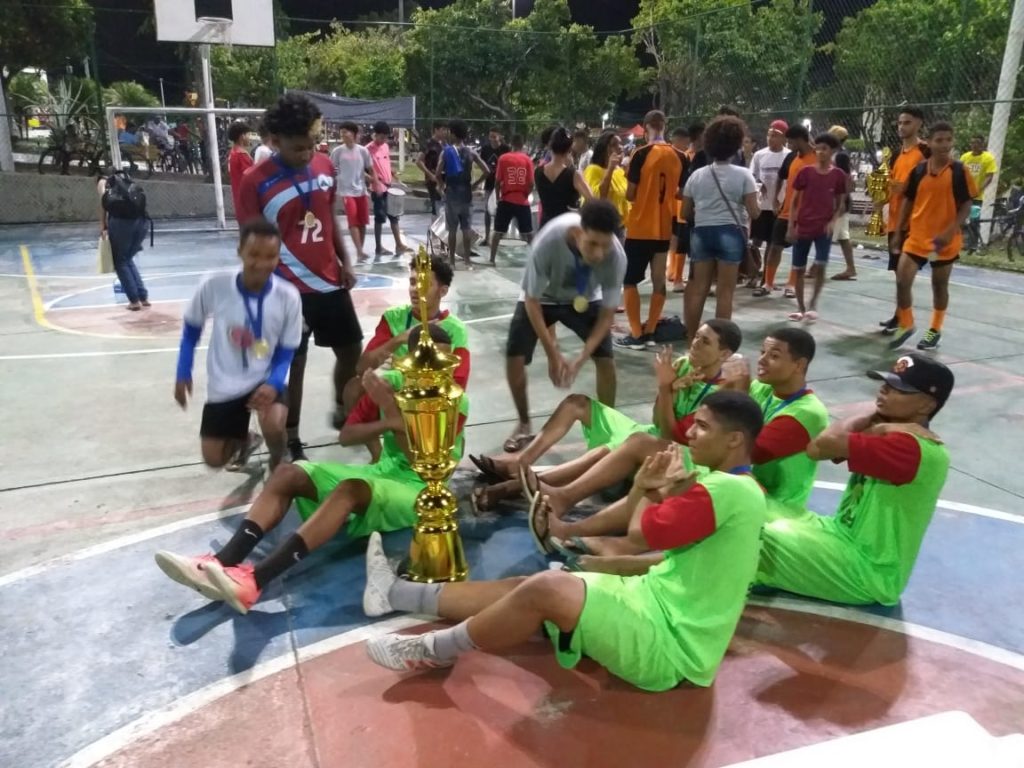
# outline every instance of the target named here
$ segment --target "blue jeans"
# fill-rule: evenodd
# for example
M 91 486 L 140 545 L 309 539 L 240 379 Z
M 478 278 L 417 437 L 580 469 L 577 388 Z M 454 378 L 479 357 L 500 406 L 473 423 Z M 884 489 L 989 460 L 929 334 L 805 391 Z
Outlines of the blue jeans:
M 832 237 L 826 233 L 814 239 L 797 239 L 792 246 L 792 265 L 794 269 L 806 269 L 810 250 L 813 244 L 815 252 L 815 263 L 823 265 L 827 264 L 832 243 Z
M 114 268 L 128 301 L 134 303 L 148 300 L 148 292 L 134 261 L 134 256 L 141 251 L 147 228 L 146 219 L 123 219 L 111 216 L 108 219 L 108 237 L 110 243 Z
M 721 225 L 699 226 L 692 228 L 690 244 L 690 257 L 691 263 L 698 263 L 704 261 L 718 261 L 729 263 L 741 264 L 746 253 L 747 245 L 747 239 L 746 232 L 735 225 Z

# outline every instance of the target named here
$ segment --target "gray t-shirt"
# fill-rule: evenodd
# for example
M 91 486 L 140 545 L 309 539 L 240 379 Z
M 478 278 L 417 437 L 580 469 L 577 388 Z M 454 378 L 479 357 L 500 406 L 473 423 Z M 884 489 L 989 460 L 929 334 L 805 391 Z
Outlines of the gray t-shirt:
M 522 283 L 524 296 L 537 299 L 543 304 L 570 304 L 579 293 L 577 265 L 577 257 L 569 243 L 569 230 L 580 226 L 581 218 L 578 213 L 566 213 L 548 222 L 533 241 Z M 620 302 L 626 267 L 626 256 L 622 245 L 616 237 L 612 237 L 612 248 L 604 260 L 592 267 L 583 266 L 579 276 L 586 281 L 583 293 L 590 302 L 600 301 L 604 308 L 617 308 Z
M 747 168 L 725 163 L 716 163 L 701 168 L 692 174 L 684 187 L 683 196 L 691 198 L 694 206 L 693 227 L 729 225 L 736 226 L 737 218 L 741 226 L 745 227 L 749 226 L 749 218 L 744 201 L 744 196 L 755 192 L 756 188 L 754 177 Z M 716 175 L 723 192 L 719 191 L 712 173 Z
M 367 195 L 365 173 L 372 169 L 372 162 L 369 152 L 364 145 L 355 144 L 351 149 L 343 144 L 334 149 L 329 156 L 334 167 L 337 186 L 337 196 L 342 197 L 361 197 Z

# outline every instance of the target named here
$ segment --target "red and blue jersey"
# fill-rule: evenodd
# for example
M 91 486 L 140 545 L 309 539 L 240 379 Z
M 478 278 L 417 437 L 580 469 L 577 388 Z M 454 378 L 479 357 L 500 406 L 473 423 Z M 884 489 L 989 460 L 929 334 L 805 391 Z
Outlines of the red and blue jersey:
M 277 274 L 290 282 L 302 293 L 325 293 L 340 290 L 340 265 L 334 242 L 334 207 L 336 192 L 333 166 L 326 156 L 316 152 L 306 169 L 298 170 L 285 167 L 276 154 L 268 161 L 253 166 L 242 177 L 236 209 L 236 216 L 240 224 L 254 218 L 263 217 L 277 225 L 282 235 L 281 256 Z M 315 226 L 307 228 L 305 221 L 306 211 L 311 211 L 317 219 Z

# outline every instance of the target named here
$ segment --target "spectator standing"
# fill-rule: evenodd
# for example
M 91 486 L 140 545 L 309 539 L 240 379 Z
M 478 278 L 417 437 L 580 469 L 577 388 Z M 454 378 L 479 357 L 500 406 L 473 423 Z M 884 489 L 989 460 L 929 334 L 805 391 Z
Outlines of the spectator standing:
M 464 262 L 468 269 L 472 269 L 472 193 L 473 187 L 472 174 L 473 164 L 477 165 L 486 176 L 491 170 L 477 153 L 466 146 L 465 142 L 468 137 L 468 126 L 464 121 L 454 120 L 449 127 L 452 144 L 445 148 L 437 167 L 437 175 L 440 180 L 439 191 L 445 196 L 445 210 L 450 262 L 455 265 L 458 233 L 463 232 Z
M 532 159 L 524 152 L 524 141 L 522 136 L 517 134 L 511 138 L 511 151 L 499 158 L 496 173 L 496 190 L 498 201 L 494 227 L 495 231 L 490 242 L 490 264 L 494 266 L 498 247 L 502 238 L 507 232 L 512 219 L 516 220 L 519 233 L 529 245 L 533 239 L 533 219 L 529 198 L 534 186 L 534 171 Z
M 594 197 L 582 174 L 575 167 L 572 161 L 572 138 L 567 129 L 560 127 L 552 131 L 549 146 L 551 158 L 539 167 L 535 176 L 535 183 L 541 206 L 539 229 L 543 229 L 546 223 L 561 215 L 579 207 L 580 196 L 589 201 Z
M 275 151 L 272 140 L 266 126 L 265 122 L 261 120 L 258 127 L 258 130 L 261 141 L 260 145 L 255 149 L 253 157 L 254 159 L 254 164 L 258 164 L 272 157 Z
M 367 183 L 373 184 L 376 180 L 374 165 L 368 149 L 357 143 L 359 128 L 355 122 L 344 122 L 340 128 L 342 143 L 331 152 L 330 159 L 334 168 L 337 187 L 337 195 L 341 197 L 350 233 L 356 250 L 357 260 L 361 263 L 367 259 L 363 249 L 366 231 L 369 221 L 369 203 Z
M 375 230 L 375 255 L 380 256 L 393 255 L 382 246 L 382 229 L 385 221 L 389 221 L 396 246 L 396 250 L 399 255 L 412 252 L 412 248 L 408 247 L 404 242 L 401 235 L 399 217 L 388 214 L 388 191 L 394 180 L 391 166 L 389 142 L 392 130 L 386 121 L 379 121 L 374 124 L 372 141 L 367 147 L 372 160 L 376 178 L 372 185 L 371 199 L 373 207 Z
M 437 216 L 437 203 L 442 199 L 438 189 L 438 179 L 435 174 L 440 157 L 448 140 L 448 123 L 438 122 L 433 125 L 432 137 L 427 140 L 422 151 L 416 161 L 416 165 L 423 173 L 430 203 L 432 216 Z
M 854 252 L 850 234 L 849 220 L 854 182 L 851 158 L 849 153 L 844 149 L 844 143 L 848 136 L 848 132 L 842 125 L 834 125 L 828 131 L 831 135 L 835 136 L 839 143 L 839 147 L 833 158 L 834 166 L 846 174 L 847 187 L 844 202 L 844 208 L 834 227 L 833 240 L 838 243 L 843 254 L 845 265 L 845 270 L 832 276 L 832 280 L 845 281 L 856 280 L 856 266 L 854 260 Z
M 590 147 L 590 141 L 589 132 L 585 129 L 577 129 L 573 136 L 573 159 L 577 168 L 582 174 L 592 161 L 594 152 Z
M 772 234 L 776 218 L 776 211 L 778 204 L 776 193 L 778 175 L 787 154 L 785 135 L 790 126 L 783 120 L 779 119 L 771 123 L 767 136 L 767 146 L 755 152 L 751 162 L 751 171 L 757 185 L 760 214 L 751 225 L 751 247 L 757 262 L 761 263 L 761 245 L 771 248 Z M 757 286 L 757 275 L 751 277 L 752 288 Z
M 485 204 L 484 209 L 485 233 L 485 242 L 491 242 L 491 215 L 489 207 L 490 194 L 495 191 L 497 165 L 500 157 L 511 151 L 510 147 L 505 143 L 500 129 L 492 126 L 488 134 L 488 141 L 481 149 L 479 155 L 491 172 L 483 179 Z
M 228 169 L 234 207 L 235 212 L 239 211 L 239 197 L 241 185 L 241 180 L 245 172 L 254 165 L 254 161 L 249 152 L 249 147 L 251 128 L 246 122 L 236 121 L 231 124 L 228 130 L 228 137 L 231 144 L 228 159 Z

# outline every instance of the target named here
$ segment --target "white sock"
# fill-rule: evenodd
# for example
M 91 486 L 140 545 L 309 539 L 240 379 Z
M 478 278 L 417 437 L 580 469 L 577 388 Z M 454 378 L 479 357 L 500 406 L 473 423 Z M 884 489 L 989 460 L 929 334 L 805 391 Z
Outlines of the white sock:
M 436 631 L 431 633 L 431 639 L 433 643 L 433 654 L 437 660 L 444 662 L 453 661 L 464 653 L 478 648 L 470 638 L 468 631 L 468 619 L 451 628 Z

